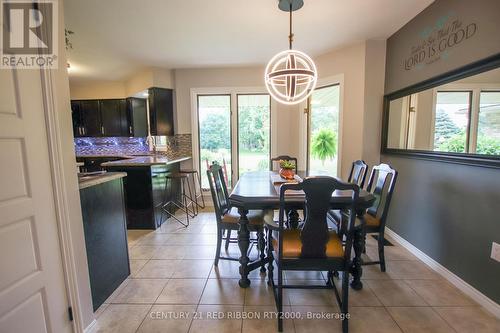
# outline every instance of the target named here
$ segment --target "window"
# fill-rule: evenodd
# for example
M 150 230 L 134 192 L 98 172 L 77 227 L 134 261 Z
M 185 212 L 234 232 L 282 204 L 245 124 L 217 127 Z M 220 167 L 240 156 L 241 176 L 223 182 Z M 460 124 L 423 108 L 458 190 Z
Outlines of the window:
M 237 94 L 238 123 L 238 161 L 239 175 L 249 171 L 265 170 L 269 170 L 270 152 L 270 127 L 271 123 L 270 116 L 270 108 L 271 102 L 269 94 Z
M 476 153 L 480 154 L 495 155 L 500 155 L 500 91 L 484 91 L 480 93 L 480 99 L 477 132 Z
M 500 92 L 496 91 L 492 91 L 471 90 L 469 91 L 438 91 L 436 95 L 436 106 L 434 126 L 434 151 L 461 153 L 474 153 L 488 155 L 500 155 Z
M 198 139 L 193 148 L 198 147 L 198 165 L 202 179 L 202 189 L 209 189 L 206 173 L 207 168 L 215 161 L 221 165 L 223 169 L 227 186 L 231 188 L 241 174 L 248 171 L 269 170 L 269 163 L 271 152 L 271 99 L 269 94 L 249 92 L 227 91 L 221 89 L 213 93 L 200 89 L 203 93 L 193 95 L 193 103 L 196 103 L 196 107 L 193 111 L 193 118 L 196 122 L 192 125 L 198 127 Z
M 321 173 L 326 173 L 333 176 L 337 176 L 339 125 L 339 106 L 340 108 L 339 98 L 340 86 L 337 84 L 329 86 L 318 88 L 314 91 L 309 99 L 308 140 L 308 170 Z
M 463 92 L 453 91 L 448 92 L 437 92 L 436 99 L 436 105 L 434 131 L 434 150 L 446 152 L 468 152 L 468 132 L 470 113 L 470 108 L 471 92 L 467 91 Z
M 200 167 L 202 178 L 202 189 L 208 189 L 209 187 L 207 176 L 205 171 L 213 161 L 217 161 L 223 168 L 225 172 L 227 186 L 231 186 L 231 165 L 232 160 L 231 153 L 231 95 L 198 95 L 198 104 L 197 108 L 198 112 L 199 142 Z

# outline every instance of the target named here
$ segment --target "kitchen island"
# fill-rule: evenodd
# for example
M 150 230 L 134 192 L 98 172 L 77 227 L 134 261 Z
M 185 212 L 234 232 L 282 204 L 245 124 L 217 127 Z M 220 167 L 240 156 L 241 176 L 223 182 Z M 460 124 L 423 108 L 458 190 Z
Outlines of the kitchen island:
M 128 175 L 124 181 L 127 222 L 127 228 L 132 229 L 155 229 L 161 226 L 167 216 L 162 212 L 162 203 L 171 198 L 164 198 L 164 192 L 166 177 L 169 173 L 174 173 L 179 171 L 181 162 L 192 158 L 189 156 L 180 155 L 176 156 L 154 155 L 152 156 L 142 156 L 103 163 L 100 165 L 108 171 L 115 172 L 124 172 Z M 177 181 L 172 184 L 174 189 L 173 193 L 179 193 L 180 185 Z
M 80 196 L 88 265 L 94 312 L 130 274 L 129 257 L 128 253 L 123 182 L 126 173 L 107 172 L 103 173 L 79 174 L 79 180 Z

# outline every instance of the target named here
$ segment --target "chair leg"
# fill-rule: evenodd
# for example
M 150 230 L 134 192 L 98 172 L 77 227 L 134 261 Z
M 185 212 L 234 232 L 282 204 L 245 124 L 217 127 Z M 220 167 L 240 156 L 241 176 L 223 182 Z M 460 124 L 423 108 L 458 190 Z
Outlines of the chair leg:
M 277 294 L 277 298 L 278 326 L 278 331 L 281 332 L 283 331 L 283 302 L 282 304 L 283 296 L 283 273 L 281 268 L 279 264 L 278 266 L 278 279 Z
M 214 262 L 214 266 L 218 266 L 219 258 L 220 258 L 220 254 L 222 243 L 223 230 L 222 229 L 218 227 L 217 230 L 217 241 L 215 258 Z
M 272 233 L 272 231 L 271 230 L 267 230 L 267 254 L 269 262 L 268 263 L 268 285 L 272 285 L 273 281 L 273 273 L 274 269 L 273 262 L 274 258 L 273 257 Z
M 266 272 L 265 265 L 265 261 L 264 263 L 265 257 L 265 238 L 264 231 L 265 230 L 261 229 L 257 231 L 258 242 L 258 246 L 260 253 L 261 266 L 260 271 L 261 273 L 265 273 Z
M 342 280 L 342 295 L 341 314 L 343 315 L 342 322 L 342 332 L 344 333 L 348 333 L 348 317 L 347 319 L 348 311 L 348 303 L 349 281 L 349 272 L 346 270 L 344 270 Z
M 327 280 L 326 284 L 327 286 L 331 286 L 332 285 L 331 283 L 333 280 L 333 271 L 328 271 L 327 274 Z
M 364 240 L 365 242 L 364 243 L 365 245 L 364 245 L 362 253 L 365 254 L 366 254 L 366 234 L 365 232 L 364 236 Z
M 378 236 L 378 251 L 379 255 L 380 267 L 381 271 L 384 272 L 386 271 L 385 259 L 384 248 L 384 233 L 382 232 L 380 232 Z
M 200 193 L 201 198 L 202 202 L 201 208 L 204 209 L 206 207 L 205 204 L 203 193 L 202 186 L 201 175 L 198 173 L 196 173 L 198 177 L 196 178 L 198 178 L 198 182 Z
M 225 242 L 225 250 L 228 251 L 229 245 L 230 244 L 231 230 L 227 230 L 227 234 Z

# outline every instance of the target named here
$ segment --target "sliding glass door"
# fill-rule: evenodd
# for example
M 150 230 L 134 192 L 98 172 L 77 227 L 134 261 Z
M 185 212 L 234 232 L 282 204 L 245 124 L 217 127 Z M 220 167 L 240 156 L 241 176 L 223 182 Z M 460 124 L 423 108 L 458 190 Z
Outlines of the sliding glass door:
M 271 102 L 270 95 L 257 93 L 240 94 L 228 92 L 227 94 L 196 94 L 197 106 L 199 161 L 199 168 L 202 178 L 202 189 L 209 189 L 206 171 L 209 165 L 216 160 L 223 168 L 228 187 L 232 187 L 240 175 L 248 171 L 269 170 L 269 165 L 271 141 Z
M 337 176 L 338 146 L 339 132 L 340 86 L 337 84 L 329 86 L 318 88 L 314 91 L 309 99 L 308 116 L 308 140 L 307 167 L 309 171 L 336 176 Z
M 270 95 L 266 94 L 237 94 L 237 100 L 238 144 L 238 176 L 248 171 L 269 170 L 270 151 L 271 105 Z
M 206 171 L 208 167 L 213 161 L 217 161 L 224 169 L 228 186 L 231 186 L 232 177 L 231 166 L 232 166 L 231 141 L 231 95 L 197 95 L 197 101 L 198 105 L 197 109 L 198 113 L 200 170 L 202 178 L 202 188 L 208 189 L 209 187 Z

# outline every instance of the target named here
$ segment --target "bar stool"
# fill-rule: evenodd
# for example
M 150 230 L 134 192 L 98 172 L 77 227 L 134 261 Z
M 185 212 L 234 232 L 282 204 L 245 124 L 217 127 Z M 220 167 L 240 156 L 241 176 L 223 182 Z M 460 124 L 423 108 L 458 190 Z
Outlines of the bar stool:
M 197 170 L 189 169 L 187 170 L 180 170 L 181 175 L 182 174 L 187 174 L 188 176 L 188 181 L 191 180 L 193 186 L 194 196 L 194 204 L 196 208 L 196 214 L 198 214 L 199 210 L 199 208 L 203 209 L 205 208 L 205 204 L 203 194 L 201 181 L 201 177 Z M 197 179 L 197 181 L 200 195 L 197 194 L 196 184 L 196 180 L 194 179 Z M 201 196 L 201 204 L 197 201 Z
M 188 175 L 184 173 L 174 173 L 166 175 L 166 179 L 164 191 L 164 197 L 162 207 L 162 214 L 164 212 L 174 219 L 183 226 L 188 227 L 190 218 L 194 218 L 196 216 L 194 203 L 190 183 L 189 185 Z M 178 208 L 186 214 L 186 221 L 183 221 L 175 216 L 175 208 Z M 178 198 L 178 193 L 175 193 L 173 184 L 174 180 L 180 180 L 180 198 Z M 193 207 L 191 213 L 189 208 L 189 206 Z M 174 210 L 172 213 L 172 207 Z

